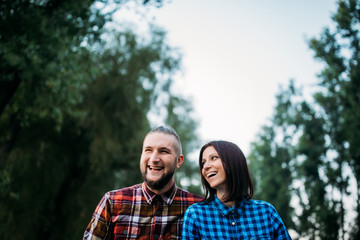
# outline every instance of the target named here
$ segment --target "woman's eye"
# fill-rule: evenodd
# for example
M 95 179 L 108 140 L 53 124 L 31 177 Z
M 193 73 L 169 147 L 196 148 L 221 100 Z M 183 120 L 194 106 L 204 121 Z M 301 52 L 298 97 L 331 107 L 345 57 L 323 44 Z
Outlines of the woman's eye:
M 210 159 L 214 160 L 218 158 L 218 156 L 212 156 L 212 158 Z

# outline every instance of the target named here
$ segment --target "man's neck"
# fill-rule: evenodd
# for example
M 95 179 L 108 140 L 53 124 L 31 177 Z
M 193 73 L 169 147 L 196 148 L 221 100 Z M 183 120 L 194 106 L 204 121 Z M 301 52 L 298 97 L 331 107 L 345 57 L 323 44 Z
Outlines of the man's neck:
M 173 180 L 172 178 L 163 188 L 159 190 L 160 189 L 153 189 L 151 188 L 145 183 L 148 189 L 149 189 L 153 192 L 158 195 L 160 195 L 167 192 L 168 191 L 172 188 L 175 182 L 174 178 Z

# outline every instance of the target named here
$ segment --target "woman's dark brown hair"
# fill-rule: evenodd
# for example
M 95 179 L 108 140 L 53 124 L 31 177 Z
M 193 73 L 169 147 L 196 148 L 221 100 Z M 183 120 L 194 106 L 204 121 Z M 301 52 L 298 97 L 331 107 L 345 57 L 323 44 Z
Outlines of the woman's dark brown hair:
M 211 188 L 209 184 L 201 173 L 203 167 L 202 160 L 203 156 L 202 156 L 205 149 L 210 146 L 213 146 L 219 155 L 221 159 L 225 172 L 226 176 L 226 180 L 227 192 L 223 197 L 222 201 L 225 202 L 234 201 L 238 201 L 243 199 L 250 200 L 253 196 L 253 186 L 248 168 L 246 159 L 243 153 L 239 147 L 235 144 L 227 141 L 212 141 L 202 146 L 199 157 L 199 164 L 202 184 L 205 191 L 205 201 L 209 201 L 213 200 L 216 190 Z

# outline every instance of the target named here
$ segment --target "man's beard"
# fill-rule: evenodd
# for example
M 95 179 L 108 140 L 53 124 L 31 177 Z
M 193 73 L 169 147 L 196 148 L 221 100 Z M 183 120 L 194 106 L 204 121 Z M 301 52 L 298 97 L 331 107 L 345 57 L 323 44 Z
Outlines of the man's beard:
M 175 169 L 174 171 L 167 173 L 169 174 L 165 174 L 159 179 L 161 180 L 155 181 L 151 181 L 146 178 L 146 172 L 143 173 L 143 178 L 148 187 L 155 190 L 161 190 L 165 185 L 169 183 L 170 180 L 173 176 L 175 172 Z

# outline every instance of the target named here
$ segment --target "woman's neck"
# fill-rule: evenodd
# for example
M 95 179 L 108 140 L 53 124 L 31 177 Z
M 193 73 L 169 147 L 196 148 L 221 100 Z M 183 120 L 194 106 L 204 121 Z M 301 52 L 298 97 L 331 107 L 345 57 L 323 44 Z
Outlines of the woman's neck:
M 220 200 L 222 203 L 231 208 L 235 206 L 236 202 L 234 201 L 232 201 L 224 202 Z
M 236 202 L 237 201 L 232 201 L 224 202 L 223 200 L 223 196 L 226 194 L 218 191 L 216 193 L 217 197 L 222 203 L 231 208 L 235 206 Z

